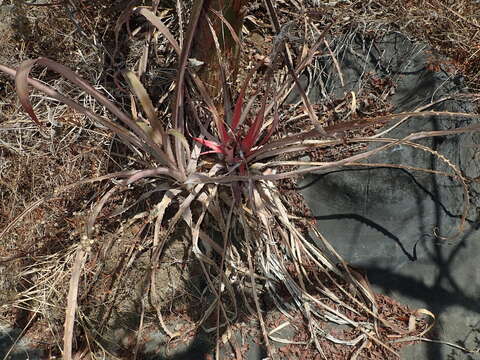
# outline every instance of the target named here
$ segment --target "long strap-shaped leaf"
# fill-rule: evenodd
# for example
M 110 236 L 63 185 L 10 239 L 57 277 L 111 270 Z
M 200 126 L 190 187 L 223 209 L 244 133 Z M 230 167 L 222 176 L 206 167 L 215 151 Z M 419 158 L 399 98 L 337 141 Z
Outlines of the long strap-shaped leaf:
M 101 125 L 106 127 L 121 138 L 126 144 L 134 145 L 138 147 L 142 147 L 142 143 L 136 136 L 132 134 L 126 129 L 93 113 L 81 105 L 69 98 L 59 93 L 51 87 L 40 82 L 40 81 L 27 77 L 28 84 L 48 95 L 50 97 L 67 105 L 95 121 Z M 0 70 L 13 78 L 15 78 L 17 71 L 4 65 L 0 65 Z M 30 102 L 26 103 L 27 108 L 33 109 Z M 35 114 L 33 114 L 32 120 L 36 122 L 38 120 Z M 39 126 L 43 126 L 40 122 Z M 153 155 L 149 150 L 149 154 Z M 28 97 L 28 91 L 26 95 Z
M 248 131 L 244 139 L 242 140 L 241 147 L 245 155 L 249 155 L 252 148 L 257 140 L 264 121 L 265 115 L 266 100 L 266 96 L 264 96 L 260 110 L 256 117 L 254 122 Z
M 175 100 L 172 117 L 174 126 L 177 130 L 183 133 L 184 129 L 184 87 L 185 75 L 187 68 L 188 57 L 192 46 L 197 26 L 205 4 L 205 0 L 199 0 L 194 2 L 189 25 L 185 39 L 182 45 L 182 51 L 180 56 L 179 67 L 177 75 Z M 176 138 L 175 141 L 175 149 L 177 160 L 178 169 L 184 173 L 185 173 L 186 161 L 180 140 Z
M 245 81 L 238 98 L 235 106 L 234 111 L 231 128 L 233 133 L 236 130 L 239 125 L 242 112 L 243 101 L 244 101 L 246 90 L 251 79 L 255 73 L 262 64 L 260 63 L 250 70 Z
M 267 94 L 264 94 L 262 101 L 261 109 L 257 115 L 255 120 L 244 139 L 242 140 L 241 147 L 245 155 L 249 155 L 253 146 L 254 146 L 257 141 L 264 123 L 266 104 Z M 270 84 L 271 82 L 269 79 L 267 89 L 267 93 L 271 88 Z
M 176 52 L 179 57 L 181 54 L 181 49 L 178 43 L 167 27 L 154 13 L 149 10 L 145 8 L 138 8 L 137 11 L 142 15 L 161 32 L 170 43 Z
M 97 101 L 103 105 L 116 116 L 140 138 L 157 153 L 156 158 L 162 162 L 170 166 L 174 166 L 164 152 L 161 147 L 157 144 L 144 132 L 140 126 L 102 94 L 95 89 L 82 78 L 67 67 L 48 58 L 40 58 L 32 60 L 27 60 L 20 65 L 15 76 L 15 82 L 19 98 L 22 105 L 30 115 L 34 121 L 38 122 L 38 118 L 34 115 L 32 106 L 28 97 L 28 76 L 32 68 L 37 64 L 42 65 L 53 71 L 58 73 L 94 97 Z
M 74 264 L 72 270 L 72 275 L 70 280 L 65 319 L 64 328 L 64 340 L 63 359 L 68 360 L 72 360 L 72 347 L 75 316 L 77 305 L 78 288 L 80 279 L 81 272 L 87 258 L 87 253 L 81 246 L 76 253 Z
M 136 75 L 133 71 L 123 71 L 122 73 L 126 80 L 127 80 L 131 90 L 135 95 L 141 103 L 142 107 L 146 114 L 149 122 L 153 130 L 153 140 L 159 144 L 164 146 L 168 140 L 162 125 L 158 118 L 154 107 L 150 97 L 147 92 L 145 88 Z
M 65 360 L 72 360 L 72 349 L 73 333 L 77 304 L 78 288 L 82 269 L 86 261 L 88 253 L 87 250 L 88 243 L 81 243 L 79 248 L 77 250 L 74 264 L 72 270 L 68 295 L 66 313 L 64 327 L 64 352 L 63 356 Z M 85 240 L 88 241 L 93 233 L 93 225 L 99 213 L 107 201 L 119 188 L 117 185 L 108 191 L 96 205 L 90 215 L 86 225 L 86 235 Z
M 295 69 L 290 57 L 288 56 L 287 52 L 287 48 L 284 41 L 280 39 L 280 49 L 284 55 L 285 61 L 288 71 L 290 75 L 293 79 L 300 96 L 301 97 L 309 117 L 315 127 L 323 136 L 327 136 L 311 105 L 310 101 L 308 97 L 300 84 L 299 80 L 295 72 Z M 279 36 L 281 32 L 280 23 L 277 15 L 276 10 L 271 0 L 265 0 L 266 5 L 271 18 L 272 24 L 278 36 Z

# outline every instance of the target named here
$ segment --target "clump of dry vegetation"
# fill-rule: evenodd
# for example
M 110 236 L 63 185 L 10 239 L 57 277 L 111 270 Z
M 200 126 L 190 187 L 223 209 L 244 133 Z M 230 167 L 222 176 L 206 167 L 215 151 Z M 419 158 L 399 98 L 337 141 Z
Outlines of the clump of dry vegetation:
M 356 151 L 331 162 L 317 157 L 315 162 L 297 161 L 297 154 L 342 146 L 344 140 L 337 138 L 331 120 L 323 117 L 299 87 L 300 100 L 294 107 L 284 103 L 302 74 L 312 71 L 315 55 L 328 49 L 327 36 L 392 26 L 391 14 L 399 9 L 381 3 L 321 5 L 308 1 L 277 4 L 235 1 L 232 10 L 245 19 L 242 34 L 236 32 L 230 14 L 209 9 L 205 2 L 106 2 L 34 6 L 13 0 L 17 33 L 10 33 L 0 71 L 16 80 L 6 82 L 1 98 L 0 183 L 2 201 L 0 227 L 1 251 L 0 266 L 4 273 L 1 315 L 10 323 L 19 326 L 53 355 L 101 357 L 101 350 L 126 358 L 139 358 L 147 332 L 160 328 L 172 342 L 186 340 L 203 330 L 211 335 L 220 357 L 220 346 L 235 325 L 252 316 L 257 319 L 264 345 L 272 358 L 277 351 L 271 345 L 273 331 L 280 323 L 267 321 L 265 311 L 276 309 L 283 314 L 282 320 L 303 325 L 302 338 L 290 339 L 306 355 L 395 358 L 400 342 L 392 343 L 389 338 L 422 336 L 430 327 L 417 314 L 373 294 L 363 276 L 346 265 L 320 233 L 316 234 L 327 250 L 319 250 L 302 232 L 291 205 L 276 185 L 280 181 L 330 167 L 354 165 L 378 151 L 401 143 L 426 151 L 432 151 L 411 142 L 420 138 L 478 130 L 475 126 L 463 129 L 412 134 L 404 139 L 386 139 L 382 147 L 369 151 Z M 373 109 L 372 117 L 361 122 L 370 129 L 391 119 L 406 118 L 414 113 L 391 115 L 388 103 Z M 461 64 L 473 87 L 478 84 L 477 51 Z M 209 38 L 216 51 L 209 54 L 194 53 L 200 37 Z M 349 332 L 338 334 L 324 332 L 326 321 L 349 326 Z M 450 175 L 466 185 L 466 181 L 454 165 L 445 160 L 452 171 Z M 285 129 L 278 127 L 291 118 L 303 125 Z M 365 133 L 351 141 L 363 144 L 374 140 Z M 33 124 L 15 103 L 14 91 Z M 466 17 L 463 9 L 440 8 Z M 476 115 L 435 112 L 440 115 L 471 117 Z M 217 75 L 213 80 L 201 72 L 206 68 Z M 467 49 L 468 43 L 457 41 L 456 46 Z M 415 33 L 435 37 L 419 28 Z M 466 33 L 457 35 L 466 42 Z

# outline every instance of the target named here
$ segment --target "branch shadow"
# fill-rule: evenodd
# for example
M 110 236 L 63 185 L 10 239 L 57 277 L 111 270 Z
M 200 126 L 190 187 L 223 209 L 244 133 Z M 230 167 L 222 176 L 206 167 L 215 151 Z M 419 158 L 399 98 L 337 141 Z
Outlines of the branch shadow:
M 434 228 L 444 228 L 459 220 L 459 216 L 454 214 L 449 207 L 435 176 L 427 177 L 430 182 L 428 189 L 415 179 L 414 175 L 403 169 L 398 169 L 410 178 L 409 186 L 411 191 L 416 194 L 412 207 L 417 210 L 415 220 L 409 218 L 400 226 L 392 226 L 396 220 L 400 220 L 403 209 L 389 199 L 370 197 L 369 186 L 373 186 L 377 192 L 382 185 L 377 183 L 362 187 L 348 189 L 358 193 L 350 196 L 346 195 L 340 199 L 327 194 L 341 193 L 338 188 L 332 189 L 329 183 L 324 182 L 326 174 L 316 175 L 299 189 L 305 191 L 314 186 L 317 191 L 323 191 L 326 195 L 315 200 L 323 200 L 320 213 L 313 211 L 320 233 L 327 226 L 327 238 L 338 251 L 338 242 L 344 243 L 341 254 L 354 265 L 365 270 L 371 283 L 387 294 L 400 294 L 414 303 L 421 302 L 439 318 L 443 319 L 450 308 L 458 307 L 475 314 L 480 321 L 480 304 L 473 294 L 479 287 L 479 283 L 473 283 L 468 280 L 466 266 L 470 266 L 470 272 L 474 272 L 475 255 L 474 240 L 479 234 L 479 222 L 471 219 L 467 221 L 468 231 L 454 241 L 453 245 L 434 236 L 430 230 Z M 431 343 L 423 343 L 425 355 L 422 359 L 436 360 L 444 358 L 447 349 L 442 345 Z M 384 201 L 384 213 L 391 213 L 397 217 L 382 217 L 378 220 L 366 215 L 371 213 L 363 211 L 364 207 L 375 201 Z M 401 250 L 394 253 L 379 253 L 380 246 L 371 246 L 384 242 L 392 242 Z M 408 234 L 413 233 L 412 227 L 418 228 L 415 234 L 424 234 L 420 239 L 405 237 L 405 230 Z M 366 245 L 363 260 L 356 259 L 353 254 Z M 442 334 L 442 322 L 433 329 L 432 335 Z M 399 266 L 390 266 L 384 264 L 396 262 L 399 256 L 404 258 Z M 377 243 L 371 242 L 369 237 L 376 233 Z M 458 344 L 464 344 L 464 339 L 452 339 Z M 433 158 L 429 168 L 437 169 Z M 449 319 L 441 321 L 456 321 L 463 324 L 461 319 Z M 311 193 L 306 194 L 307 202 L 312 200 Z M 364 170 L 371 174 L 379 169 Z M 355 224 L 346 227 L 346 221 Z M 369 183 L 370 179 L 362 178 L 365 183 Z M 383 260 L 384 265 L 378 264 L 379 259 Z M 430 205 L 425 206 L 425 197 Z M 355 168 L 355 174 L 362 172 Z M 435 142 L 433 148 L 437 148 Z M 338 203 L 345 201 L 343 205 Z M 416 275 L 414 269 L 418 269 Z

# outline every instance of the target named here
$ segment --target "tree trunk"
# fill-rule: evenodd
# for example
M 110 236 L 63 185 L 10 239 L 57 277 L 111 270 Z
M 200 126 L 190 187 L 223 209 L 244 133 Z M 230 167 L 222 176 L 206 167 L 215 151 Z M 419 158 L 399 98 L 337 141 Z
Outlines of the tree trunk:
M 227 73 L 225 75 L 227 81 L 232 84 L 235 84 L 240 54 L 240 50 L 235 38 L 231 34 L 230 30 L 220 18 L 214 14 L 213 10 L 218 11 L 229 24 L 237 36 L 237 38 L 241 38 L 241 31 L 245 12 L 244 7 L 248 2 L 245 0 L 208 0 L 204 2 L 202 14 L 200 17 L 192 47 L 191 57 L 203 63 L 198 73 L 201 79 L 205 83 L 210 94 L 214 99 L 222 91 L 221 76 L 219 58 L 224 61 Z M 207 17 L 210 21 L 213 28 L 218 39 L 221 53 L 217 54 L 215 42 Z

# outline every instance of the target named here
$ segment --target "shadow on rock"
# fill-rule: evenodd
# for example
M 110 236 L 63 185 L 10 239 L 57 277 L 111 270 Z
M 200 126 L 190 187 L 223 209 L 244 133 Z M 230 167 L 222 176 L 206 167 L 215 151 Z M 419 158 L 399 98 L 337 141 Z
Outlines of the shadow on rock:
M 480 252 L 480 234 L 477 230 L 478 210 L 480 206 L 479 183 L 469 182 L 470 205 L 464 225 L 461 220 L 466 200 L 463 183 L 444 173 L 455 174 L 454 163 L 467 181 L 480 175 L 480 168 L 474 148 L 480 141 L 478 133 L 465 133 L 459 135 L 420 140 L 421 145 L 429 147 L 428 151 L 404 144 L 392 147 L 369 158 L 367 162 L 386 165 L 386 167 L 343 169 L 305 176 L 298 186 L 317 221 L 319 231 L 327 238 L 348 263 L 367 270 L 369 278 L 377 289 L 414 308 L 426 308 L 437 314 L 437 338 L 473 348 L 479 345 L 478 326 L 480 322 L 480 308 L 478 301 L 480 282 L 476 269 Z M 473 105 L 464 99 L 447 99 L 465 91 L 457 78 L 444 70 L 432 71 L 426 65 L 432 50 L 423 44 L 414 42 L 399 33 L 390 33 L 378 39 L 353 39 L 339 56 L 346 80 L 342 86 L 331 64 L 325 66 L 332 69 L 323 80 L 333 97 L 341 98 L 348 91 L 362 91 L 364 73 L 371 72 L 380 78 L 389 79 L 395 84 L 395 90 L 388 100 L 395 106 L 395 112 L 412 111 L 422 105 L 431 110 L 462 112 L 472 112 Z M 446 130 L 476 124 L 474 119 L 438 117 L 414 117 L 389 132 L 388 137 L 401 138 L 417 131 Z M 466 358 L 460 350 L 437 344 L 423 343 L 404 349 L 404 359 L 429 360 Z M 369 144 L 369 150 L 380 145 Z M 399 164 L 405 168 L 391 168 Z M 478 360 L 478 355 L 467 355 Z

